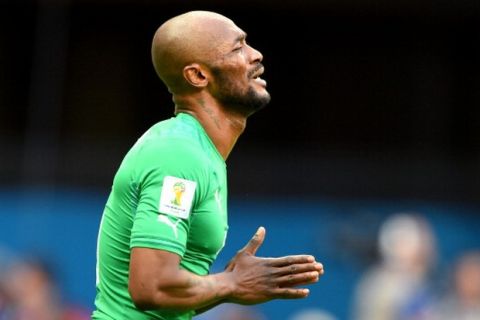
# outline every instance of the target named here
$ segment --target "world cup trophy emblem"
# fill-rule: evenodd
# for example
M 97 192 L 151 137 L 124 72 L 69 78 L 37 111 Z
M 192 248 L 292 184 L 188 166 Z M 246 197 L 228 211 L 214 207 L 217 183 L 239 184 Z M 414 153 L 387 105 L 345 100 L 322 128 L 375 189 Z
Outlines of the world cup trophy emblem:
M 173 189 L 175 196 L 171 203 L 177 206 L 181 206 L 181 202 L 182 196 L 185 191 L 185 184 L 182 182 L 177 182 L 173 185 Z

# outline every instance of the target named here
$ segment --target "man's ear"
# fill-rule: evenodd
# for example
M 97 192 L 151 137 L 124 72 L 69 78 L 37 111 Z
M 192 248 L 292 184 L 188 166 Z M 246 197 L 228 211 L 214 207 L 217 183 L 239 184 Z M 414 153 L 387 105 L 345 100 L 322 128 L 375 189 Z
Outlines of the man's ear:
M 191 64 L 184 67 L 183 72 L 184 77 L 188 83 L 195 87 L 200 88 L 206 87 L 208 84 L 208 79 L 205 72 L 199 64 L 195 63 Z

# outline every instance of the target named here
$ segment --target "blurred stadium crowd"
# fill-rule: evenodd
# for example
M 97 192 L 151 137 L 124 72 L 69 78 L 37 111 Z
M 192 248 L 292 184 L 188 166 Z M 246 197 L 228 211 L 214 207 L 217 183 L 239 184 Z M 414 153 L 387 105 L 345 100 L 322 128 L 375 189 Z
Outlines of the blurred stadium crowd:
M 0 257 L 2 264 L 0 270 L 0 320 L 86 320 L 90 319 L 90 311 L 87 307 L 70 305 L 64 298 L 59 290 L 55 275 L 49 266 L 47 262 L 37 258 L 33 259 L 18 257 L 12 257 L 10 252 L 8 258 L 5 254 Z

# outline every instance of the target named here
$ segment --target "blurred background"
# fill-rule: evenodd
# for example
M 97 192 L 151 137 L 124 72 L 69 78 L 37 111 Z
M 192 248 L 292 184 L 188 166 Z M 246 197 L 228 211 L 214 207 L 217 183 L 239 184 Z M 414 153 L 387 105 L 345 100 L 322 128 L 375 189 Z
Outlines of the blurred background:
M 259 254 L 269 256 L 312 252 L 325 265 L 326 273 L 306 300 L 273 302 L 249 308 L 227 305 L 203 315 L 202 319 L 320 320 L 443 319 L 480 319 L 480 228 L 480 3 L 474 0 L 397 1 L 337 0 L 230 1 L 118 0 L 0 0 L 0 319 L 89 319 L 95 292 L 95 246 L 99 221 L 115 172 L 126 151 L 147 128 L 159 121 L 172 116 L 173 106 L 167 90 L 157 78 L 150 61 L 150 42 L 157 27 L 169 17 L 193 9 L 212 10 L 228 16 L 247 32 L 250 44 L 264 54 L 265 75 L 272 98 L 270 105 L 250 119 L 246 130 L 229 158 L 230 228 L 227 244 L 211 271 L 219 271 L 261 224 L 267 228 L 267 239 Z

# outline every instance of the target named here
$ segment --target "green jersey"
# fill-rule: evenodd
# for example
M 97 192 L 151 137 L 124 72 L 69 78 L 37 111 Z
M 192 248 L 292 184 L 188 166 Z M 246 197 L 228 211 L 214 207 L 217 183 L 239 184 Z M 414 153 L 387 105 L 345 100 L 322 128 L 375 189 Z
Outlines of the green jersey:
M 176 117 L 160 122 L 152 127 L 137 141 L 124 158 L 115 176 L 111 192 L 105 207 L 99 229 L 97 255 L 97 277 L 94 319 L 122 320 L 167 319 L 183 320 L 193 318 L 194 311 L 151 310 L 146 312 L 136 309 L 128 291 L 128 281 L 130 249 L 134 247 L 144 247 L 169 251 L 179 255 L 181 259 L 181 268 L 199 275 L 207 275 L 211 265 L 224 245 L 228 228 L 227 219 L 227 183 L 225 162 L 200 124 L 195 118 L 187 114 L 180 113 Z

